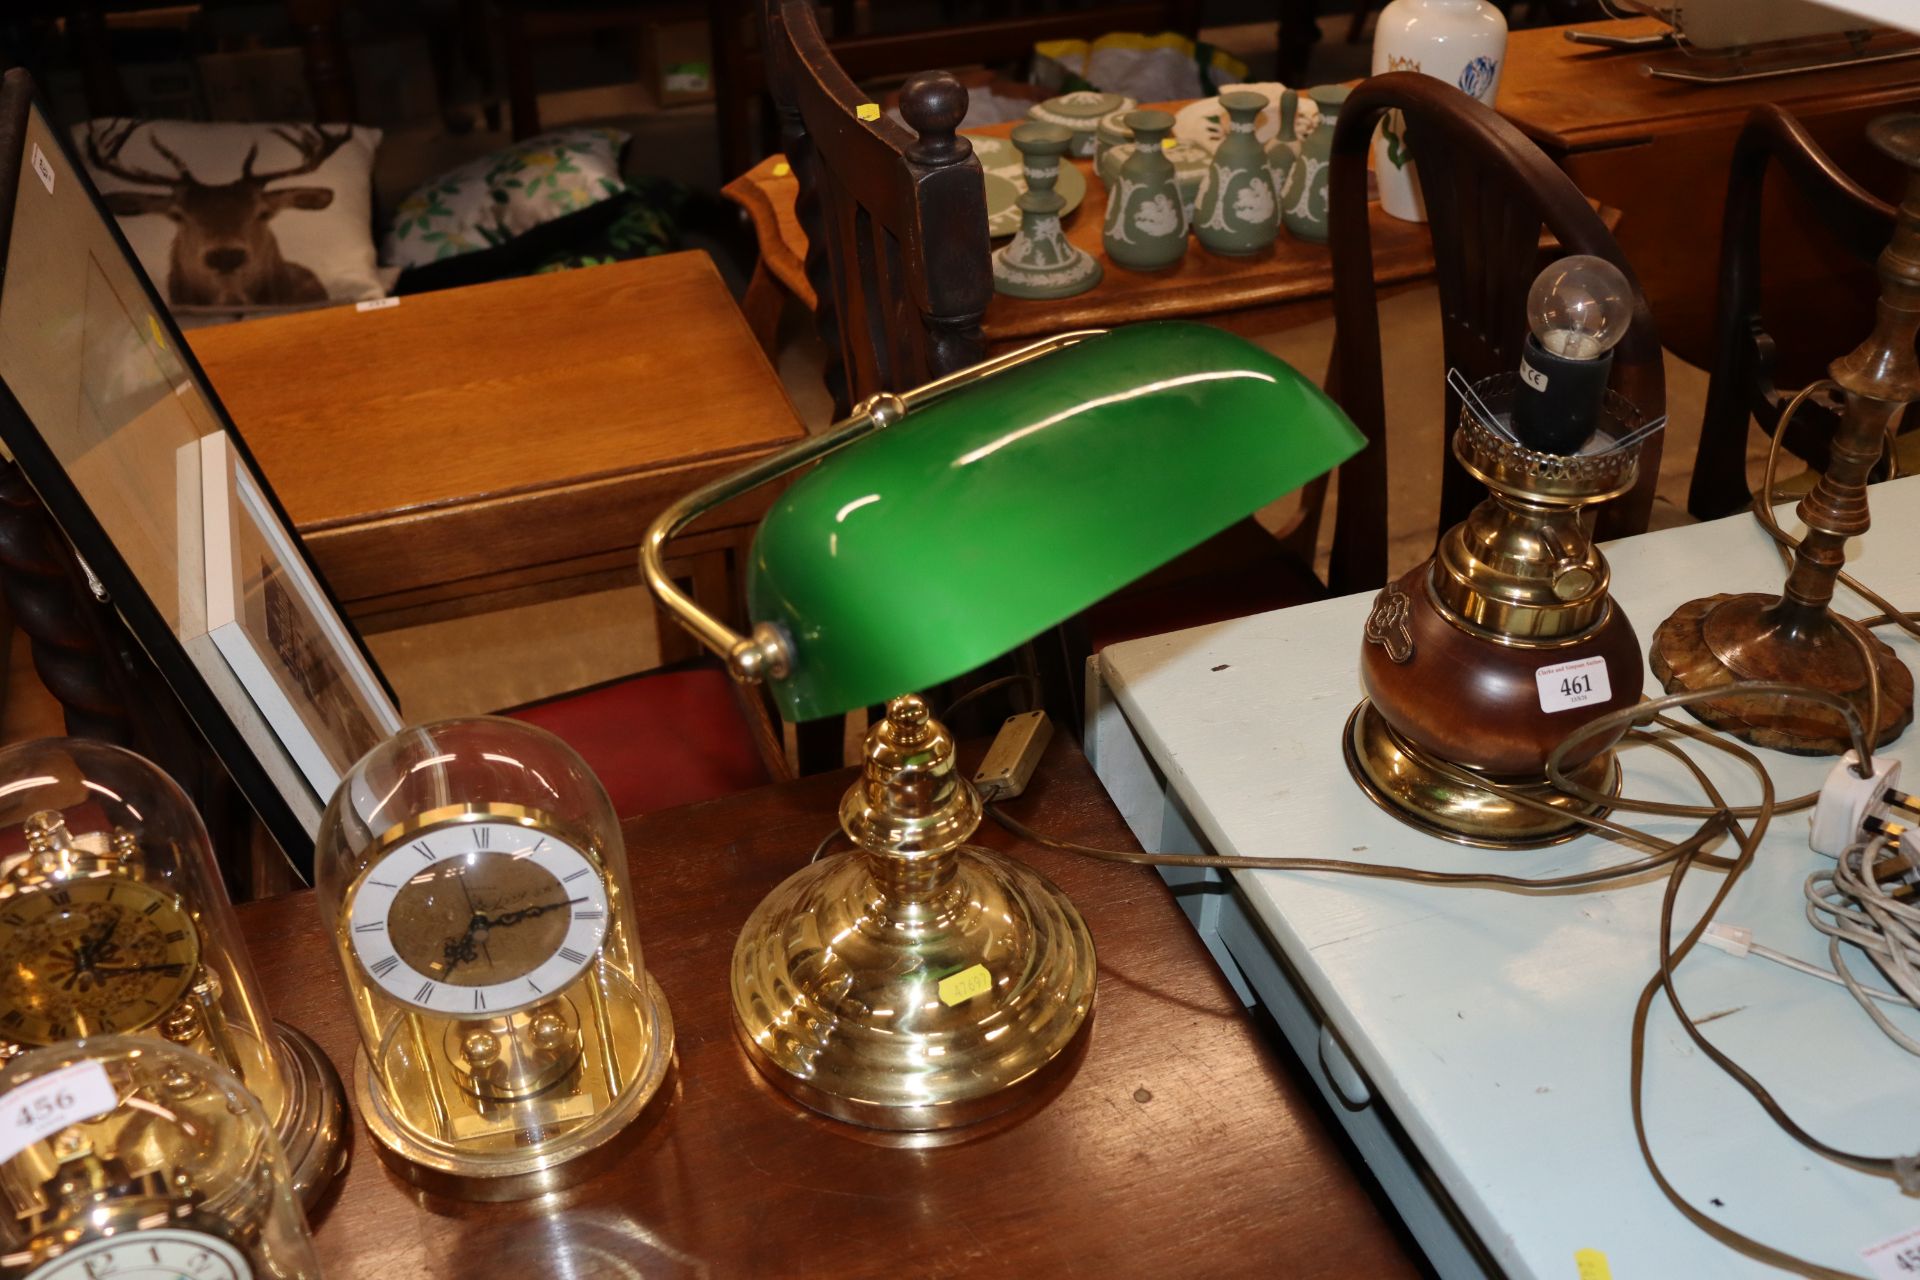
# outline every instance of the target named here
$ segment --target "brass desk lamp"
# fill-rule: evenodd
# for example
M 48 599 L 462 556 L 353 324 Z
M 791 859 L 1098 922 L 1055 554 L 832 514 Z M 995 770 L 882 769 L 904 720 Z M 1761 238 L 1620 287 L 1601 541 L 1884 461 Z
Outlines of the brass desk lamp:
M 930 1130 L 972 1122 L 1018 1103 L 1080 1033 L 1094 1002 L 1094 952 L 1086 924 L 1062 893 L 1026 865 L 965 844 L 981 819 L 981 799 L 954 767 L 953 740 L 911 691 L 960 675 L 1022 642 L 1353 455 L 1363 439 L 1328 398 L 1289 367 L 1240 339 L 1201 325 L 1165 323 L 1057 337 L 902 394 L 874 396 L 829 430 L 686 497 L 658 519 L 641 551 L 644 574 L 665 607 L 744 681 L 765 681 L 785 717 L 804 721 L 892 699 L 867 741 L 863 774 L 841 803 L 841 824 L 859 851 L 806 865 L 761 903 L 739 937 L 731 973 L 736 1027 L 755 1066 L 776 1086 L 817 1111 L 879 1129 Z M 686 597 L 663 571 L 663 544 L 707 509 L 821 457 L 828 460 L 789 489 L 762 521 L 747 573 L 752 635 L 737 635 Z

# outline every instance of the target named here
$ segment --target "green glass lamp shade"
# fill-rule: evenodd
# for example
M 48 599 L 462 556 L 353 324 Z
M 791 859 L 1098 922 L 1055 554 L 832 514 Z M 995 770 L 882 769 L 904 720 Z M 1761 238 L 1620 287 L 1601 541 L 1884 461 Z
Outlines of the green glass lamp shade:
M 838 451 L 790 488 L 766 516 L 755 540 L 747 587 L 751 618 L 783 628 L 792 644 L 790 671 L 768 683 L 785 716 L 796 721 L 836 714 L 955 677 L 1016 646 L 1342 462 L 1363 447 L 1364 439 L 1332 401 L 1287 364 L 1225 331 L 1190 323 L 1152 323 L 1115 330 L 982 380 L 916 409 L 904 421 Z

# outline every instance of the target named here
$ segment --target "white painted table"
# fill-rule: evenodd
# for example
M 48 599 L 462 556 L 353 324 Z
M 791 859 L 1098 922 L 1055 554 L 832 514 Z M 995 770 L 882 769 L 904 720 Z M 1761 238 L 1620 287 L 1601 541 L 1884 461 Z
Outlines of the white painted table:
M 1657 966 L 1656 929 L 1664 878 L 1629 887 L 1546 895 L 1431 887 L 1301 872 L 1164 873 L 1242 996 L 1266 1003 L 1442 1274 L 1574 1277 L 1576 1250 L 1602 1250 L 1616 1278 L 1777 1274 L 1717 1243 L 1670 1208 L 1644 1168 L 1634 1143 L 1628 1100 L 1628 1038 L 1634 1000 Z M 1422 835 L 1375 807 L 1350 778 L 1341 756 L 1343 726 L 1360 696 L 1358 659 L 1367 594 L 1113 646 L 1093 664 L 1087 744 L 1097 771 L 1147 850 L 1351 858 L 1443 870 L 1490 869 L 1543 877 L 1626 860 L 1632 851 L 1594 837 L 1536 852 L 1467 849 Z M 1647 1113 L 1656 1157 L 1685 1196 L 1735 1229 L 1818 1263 L 1864 1273 L 1858 1249 L 1920 1224 L 1920 1199 L 1811 1155 L 1785 1136 L 1692 1045 L 1661 998 L 1648 1031 Z M 1736 958 L 1701 946 L 1680 970 L 1679 991 L 1694 1019 L 1813 1133 L 1845 1149 L 1878 1154 L 1920 1153 L 1920 1062 L 1886 1040 L 1844 990 L 1756 957 Z M 1784 570 L 1756 523 L 1744 516 L 1610 544 L 1614 591 L 1646 644 L 1656 626 L 1683 601 L 1715 591 L 1778 590 Z M 1823 965 L 1827 946 L 1805 921 L 1801 883 L 1825 861 L 1806 847 L 1806 815 L 1783 816 L 1718 918 L 1752 928 L 1755 940 Z M 1873 489 L 1874 530 L 1853 546 L 1849 569 L 1904 608 L 1920 604 L 1919 476 Z M 1699 801 L 1675 765 L 1647 747 L 1623 753 L 1629 794 Z M 1783 797 L 1817 787 L 1832 762 L 1761 752 Z M 1719 875 L 1695 870 L 1680 901 L 1679 928 L 1696 919 Z M 1909 731 L 1891 750 L 1920 774 L 1919 734 Z M 1920 644 L 1883 630 L 1908 666 L 1920 670 Z M 1712 774 L 1751 797 L 1745 771 L 1713 763 Z M 1691 823 L 1627 819 L 1677 839 Z M 1843 590 L 1842 608 L 1870 613 Z M 1894 1015 L 1914 1035 L 1920 1016 Z

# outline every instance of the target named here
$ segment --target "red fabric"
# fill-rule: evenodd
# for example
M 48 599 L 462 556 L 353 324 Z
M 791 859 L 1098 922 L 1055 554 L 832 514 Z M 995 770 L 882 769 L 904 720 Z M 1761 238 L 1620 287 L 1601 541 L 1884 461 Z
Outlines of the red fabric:
M 576 750 L 601 780 L 620 819 L 718 797 L 765 784 L 771 780 L 755 746 L 752 734 L 725 673 L 712 667 L 702 666 L 651 672 L 505 713 L 550 731 Z

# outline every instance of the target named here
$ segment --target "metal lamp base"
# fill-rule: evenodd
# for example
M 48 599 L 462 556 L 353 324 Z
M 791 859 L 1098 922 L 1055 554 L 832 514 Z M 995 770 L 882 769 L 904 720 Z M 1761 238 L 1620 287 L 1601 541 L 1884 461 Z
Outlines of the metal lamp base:
M 311 1212 L 346 1166 L 348 1157 L 347 1141 L 349 1130 L 343 1086 L 332 1063 L 307 1035 L 284 1024 L 274 1023 L 274 1052 L 286 1093 L 275 1127 L 287 1159 L 294 1191 L 304 1210 Z
M 1852 701 L 1863 722 L 1869 717 L 1867 676 L 1858 646 L 1823 612 L 1814 623 L 1791 630 L 1775 618 L 1780 597 L 1752 593 L 1698 598 L 1680 607 L 1657 630 L 1649 655 L 1650 667 L 1668 692 L 1712 689 L 1740 680 L 1790 681 L 1830 690 Z M 1759 746 L 1802 755 L 1840 755 L 1849 749 L 1852 743 L 1840 714 L 1808 703 L 1731 692 L 1724 698 L 1690 705 L 1687 710 L 1703 723 Z M 1883 641 L 1867 636 L 1881 690 L 1879 721 L 1867 729 L 1875 747 L 1893 741 L 1913 720 L 1913 675 Z
M 1462 766 L 1446 766 L 1395 732 L 1365 698 L 1350 716 L 1344 738 L 1344 754 L 1350 773 L 1371 799 L 1390 814 L 1426 833 L 1451 842 L 1482 847 L 1516 849 L 1545 847 L 1573 839 L 1587 831 L 1580 817 L 1603 817 L 1609 810 L 1561 792 L 1546 782 L 1500 780 L 1498 788 L 1462 784 L 1455 775 Z M 1572 774 L 1574 781 L 1611 796 L 1620 790 L 1621 773 L 1613 750 L 1601 753 Z M 1565 817 L 1548 816 L 1513 799 L 1516 792 L 1548 804 Z
M 1038 872 L 987 850 L 967 845 L 947 854 L 953 872 L 926 892 L 903 898 L 882 891 L 863 852 L 822 859 L 789 878 L 756 907 L 735 946 L 731 981 L 736 1027 L 750 1060 L 775 1087 L 809 1108 L 866 1127 L 899 1131 L 938 1130 L 969 1124 L 1012 1108 L 1045 1089 L 1089 1019 L 1095 991 L 1095 953 L 1088 927 L 1066 896 Z
M 527 1144 L 484 1156 L 463 1152 L 445 1143 L 434 1142 L 397 1118 L 374 1083 L 365 1050 L 356 1056 L 354 1090 L 359 1112 L 378 1145 L 383 1161 L 398 1175 L 427 1192 L 464 1200 L 492 1202 L 526 1199 L 574 1185 L 604 1170 L 626 1148 L 616 1140 L 642 1113 L 666 1079 L 673 1060 L 674 1026 L 664 994 L 650 972 L 634 993 L 640 1001 L 644 1037 L 622 1046 L 624 1052 L 639 1055 L 640 1067 L 617 1096 L 589 1120 L 550 1137 L 541 1137 L 537 1125 L 529 1129 Z

